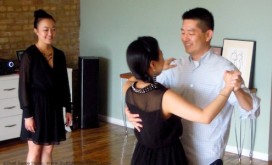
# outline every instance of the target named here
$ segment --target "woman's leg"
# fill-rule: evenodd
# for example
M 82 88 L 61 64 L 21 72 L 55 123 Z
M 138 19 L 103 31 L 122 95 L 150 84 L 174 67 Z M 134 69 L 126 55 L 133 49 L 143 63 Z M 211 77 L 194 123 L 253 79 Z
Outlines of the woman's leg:
M 45 145 L 47 146 L 43 146 L 42 150 L 41 161 L 43 164 L 51 164 L 52 162 L 52 154 L 54 146 L 55 145 Z
M 41 156 L 42 146 L 40 145 L 38 145 L 32 142 L 33 141 L 28 141 L 28 148 L 27 161 L 26 159 L 27 163 L 32 164 L 40 164 L 41 160 Z

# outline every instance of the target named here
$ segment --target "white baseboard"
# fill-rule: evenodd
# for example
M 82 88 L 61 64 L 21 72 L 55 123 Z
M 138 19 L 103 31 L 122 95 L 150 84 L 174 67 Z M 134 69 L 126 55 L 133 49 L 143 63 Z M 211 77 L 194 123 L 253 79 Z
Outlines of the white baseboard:
M 256 159 L 267 161 L 269 161 L 269 155 L 265 153 L 261 153 L 259 152 L 253 151 L 253 158 Z M 238 153 L 237 151 L 237 147 L 235 146 L 233 146 L 227 145 L 225 151 L 228 152 L 237 154 Z M 250 150 L 246 149 L 243 149 L 242 151 L 242 155 L 248 157 L 249 157 Z
M 119 125 L 122 126 L 126 126 L 123 124 L 125 124 L 123 120 L 110 117 L 101 115 L 98 116 L 101 121 L 107 122 L 113 124 Z M 126 122 L 128 128 L 134 128 L 132 124 L 130 122 Z
M 99 115 L 99 119 L 102 121 L 108 122 L 109 123 L 118 125 L 123 126 L 124 126 L 124 124 L 123 120 L 118 119 L 114 118 L 101 115 Z M 265 153 L 261 153 L 259 152 L 253 151 L 253 158 L 256 159 L 267 161 L 272 158 L 272 156 L 271 154 L 269 155 Z M 225 151 L 228 152 L 237 154 L 237 150 L 236 146 L 233 146 L 227 145 Z M 243 148 L 242 155 L 248 157 L 249 157 L 250 150 L 244 149 Z M 126 122 L 128 128 L 133 128 L 133 126 L 130 122 Z

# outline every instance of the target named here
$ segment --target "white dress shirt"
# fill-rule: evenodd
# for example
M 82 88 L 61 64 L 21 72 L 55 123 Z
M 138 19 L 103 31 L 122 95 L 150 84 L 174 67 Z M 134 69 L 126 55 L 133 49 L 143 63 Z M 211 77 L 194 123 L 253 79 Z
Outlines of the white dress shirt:
M 185 99 L 202 108 L 206 107 L 207 105 L 217 97 L 224 85 L 223 77 L 225 70 L 233 70 L 237 68 L 230 62 L 224 58 L 209 51 L 198 61 L 193 61 L 190 56 L 172 62 L 178 66 L 174 68 L 163 71 L 157 78 L 157 81 L 161 83 L 167 87 L 172 89 L 184 97 Z M 255 96 L 251 95 L 253 99 L 253 109 L 249 112 L 241 108 L 238 104 L 238 102 L 234 94 L 232 93 L 225 106 L 222 110 L 210 124 L 203 124 L 189 121 L 182 119 L 183 133 L 181 140 L 190 165 L 208 165 L 218 159 L 223 159 L 225 148 L 228 140 L 230 128 L 232 114 L 235 104 L 240 113 L 240 117 L 247 118 L 256 118 L 259 114 L 259 108 L 260 100 Z M 251 92 L 243 86 L 243 90 L 249 93 Z

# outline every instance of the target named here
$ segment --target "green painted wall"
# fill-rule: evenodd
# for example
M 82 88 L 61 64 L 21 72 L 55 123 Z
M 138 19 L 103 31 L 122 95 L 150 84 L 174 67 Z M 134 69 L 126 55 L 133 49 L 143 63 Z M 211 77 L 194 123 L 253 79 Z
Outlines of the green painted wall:
M 227 1 L 219 0 L 170 0 L 172 1 L 159 0 L 81 0 L 80 13 L 80 56 L 97 56 L 101 58 L 101 73 L 104 75 L 100 77 L 101 87 L 101 114 L 113 118 L 122 119 L 120 96 L 120 81 L 119 74 L 128 71 L 125 58 L 125 52 L 128 44 L 139 36 L 146 35 L 150 35 L 155 37 L 159 40 L 160 46 L 164 53 L 165 58 L 172 57 L 178 58 L 186 55 L 180 39 L 181 15 L 186 10 L 196 7 L 204 7 L 211 11 L 214 15 L 215 21 L 215 33 L 211 45 L 222 46 L 223 42 L 223 38 L 231 38 L 249 40 L 256 40 L 257 44 L 256 54 L 254 86 L 258 89 L 257 95 L 261 98 L 261 114 L 257 121 L 257 131 L 254 151 L 266 154 L 271 156 L 269 137 L 272 128 L 270 123 L 271 113 L 271 93 L 272 49 L 271 43 L 272 35 L 272 23 L 271 19 L 272 11 L 272 1 L 268 0 L 257 1 L 253 0 L 231 0 Z M 232 127 L 229 141 L 229 145 L 235 146 L 235 138 Z M 249 135 L 246 135 L 245 148 L 249 150 Z

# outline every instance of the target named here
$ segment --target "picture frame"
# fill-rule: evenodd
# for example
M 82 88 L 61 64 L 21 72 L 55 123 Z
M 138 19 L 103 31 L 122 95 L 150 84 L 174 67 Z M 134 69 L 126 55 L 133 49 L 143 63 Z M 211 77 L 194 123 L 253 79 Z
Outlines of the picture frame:
M 251 40 L 247 40 L 227 39 L 227 38 L 223 40 L 223 47 L 222 56 L 232 62 L 237 68 L 241 73 L 241 75 L 244 81 L 245 86 L 252 90 L 253 86 L 254 68 L 255 61 L 256 45 L 256 41 Z
M 222 47 L 218 46 L 211 46 L 211 49 L 214 54 L 221 56 L 222 54 Z

